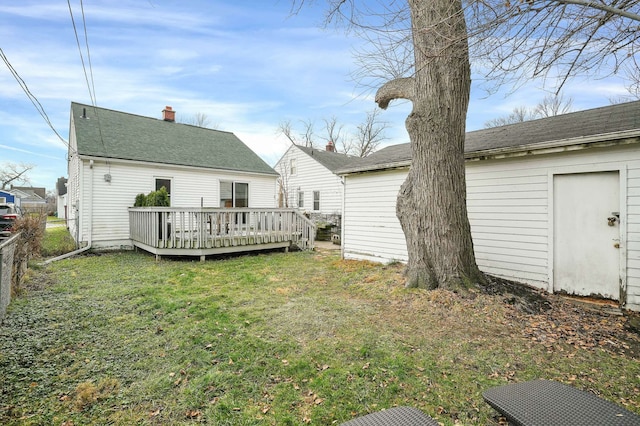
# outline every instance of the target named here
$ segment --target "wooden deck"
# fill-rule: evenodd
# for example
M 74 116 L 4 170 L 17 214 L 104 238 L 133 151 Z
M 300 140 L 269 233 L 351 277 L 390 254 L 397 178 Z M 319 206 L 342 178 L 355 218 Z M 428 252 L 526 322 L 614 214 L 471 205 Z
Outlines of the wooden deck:
M 163 255 L 184 256 L 199 256 L 202 261 L 208 255 L 271 249 L 296 247 L 302 250 L 310 250 L 314 249 L 315 227 L 313 223 L 294 209 L 207 208 L 180 208 L 147 207 L 129 209 L 130 233 L 134 246 L 155 254 L 158 258 Z

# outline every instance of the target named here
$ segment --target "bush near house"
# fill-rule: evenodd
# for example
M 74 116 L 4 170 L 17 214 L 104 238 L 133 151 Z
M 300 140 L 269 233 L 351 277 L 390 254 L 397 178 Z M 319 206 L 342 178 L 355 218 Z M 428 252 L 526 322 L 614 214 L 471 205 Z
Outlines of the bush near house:
M 149 206 L 166 207 L 170 206 L 169 194 L 164 186 L 157 191 L 153 191 L 146 195 L 141 193 L 136 196 L 134 203 L 134 207 L 142 207 Z
M 32 212 L 16 219 L 13 228 L 13 233 L 19 235 L 14 253 L 12 283 L 12 294 L 17 294 L 21 291 L 24 277 L 27 272 L 29 259 L 40 257 L 41 248 L 46 226 L 46 216 L 45 212 L 37 213 Z

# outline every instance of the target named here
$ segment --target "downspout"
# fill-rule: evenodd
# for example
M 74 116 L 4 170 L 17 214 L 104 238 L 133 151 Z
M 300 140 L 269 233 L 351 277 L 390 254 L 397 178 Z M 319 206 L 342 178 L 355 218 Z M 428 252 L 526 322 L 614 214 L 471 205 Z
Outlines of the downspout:
M 88 204 L 89 217 L 88 230 L 88 241 L 86 246 L 71 252 L 49 259 L 43 262 L 44 265 L 46 265 L 56 261 L 71 257 L 78 254 L 82 253 L 91 249 L 92 243 L 92 224 L 93 220 L 92 213 L 92 206 L 93 184 L 94 171 L 93 170 L 94 160 L 90 160 L 89 164 L 90 168 L 90 184 L 89 182 L 90 189 L 89 193 L 91 198 Z M 76 226 L 79 230 L 80 226 L 80 219 L 77 212 L 76 215 L 78 222 Z

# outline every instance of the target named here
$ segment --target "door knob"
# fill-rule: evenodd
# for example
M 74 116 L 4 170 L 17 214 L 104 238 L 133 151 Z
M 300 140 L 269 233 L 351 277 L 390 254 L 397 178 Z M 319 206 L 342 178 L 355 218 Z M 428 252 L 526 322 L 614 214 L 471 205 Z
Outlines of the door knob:
M 617 219 L 615 216 L 612 216 L 607 218 L 608 224 L 608 226 L 615 226 L 615 223 Z

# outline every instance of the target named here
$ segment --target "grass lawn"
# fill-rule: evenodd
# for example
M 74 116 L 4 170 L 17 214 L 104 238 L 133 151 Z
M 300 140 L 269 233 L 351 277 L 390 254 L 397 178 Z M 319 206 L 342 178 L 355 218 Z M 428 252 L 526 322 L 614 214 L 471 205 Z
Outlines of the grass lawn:
M 362 414 L 397 405 L 415 406 L 445 424 L 498 424 L 501 418 L 482 400 L 481 391 L 493 386 L 543 377 L 568 383 L 640 413 L 640 355 L 637 334 L 626 329 L 628 318 L 589 310 L 554 296 L 549 311 L 531 314 L 522 313 L 509 295 L 474 293 L 465 297 L 446 291 L 407 290 L 402 287 L 401 266 L 339 260 L 337 252 L 272 253 L 196 262 L 189 260 L 154 260 L 154 256 L 133 252 L 86 256 L 63 260 L 30 272 L 30 289 L 13 301 L 0 331 L 0 423 L 12 425 L 165 424 L 268 425 L 335 425 Z
M 56 218 L 50 219 L 53 216 L 47 216 L 47 222 L 59 225 L 47 229 L 45 238 L 43 238 L 42 250 L 41 251 L 42 256 L 47 258 L 61 255 L 73 251 L 76 247 L 73 239 L 64 225 L 64 221 Z

